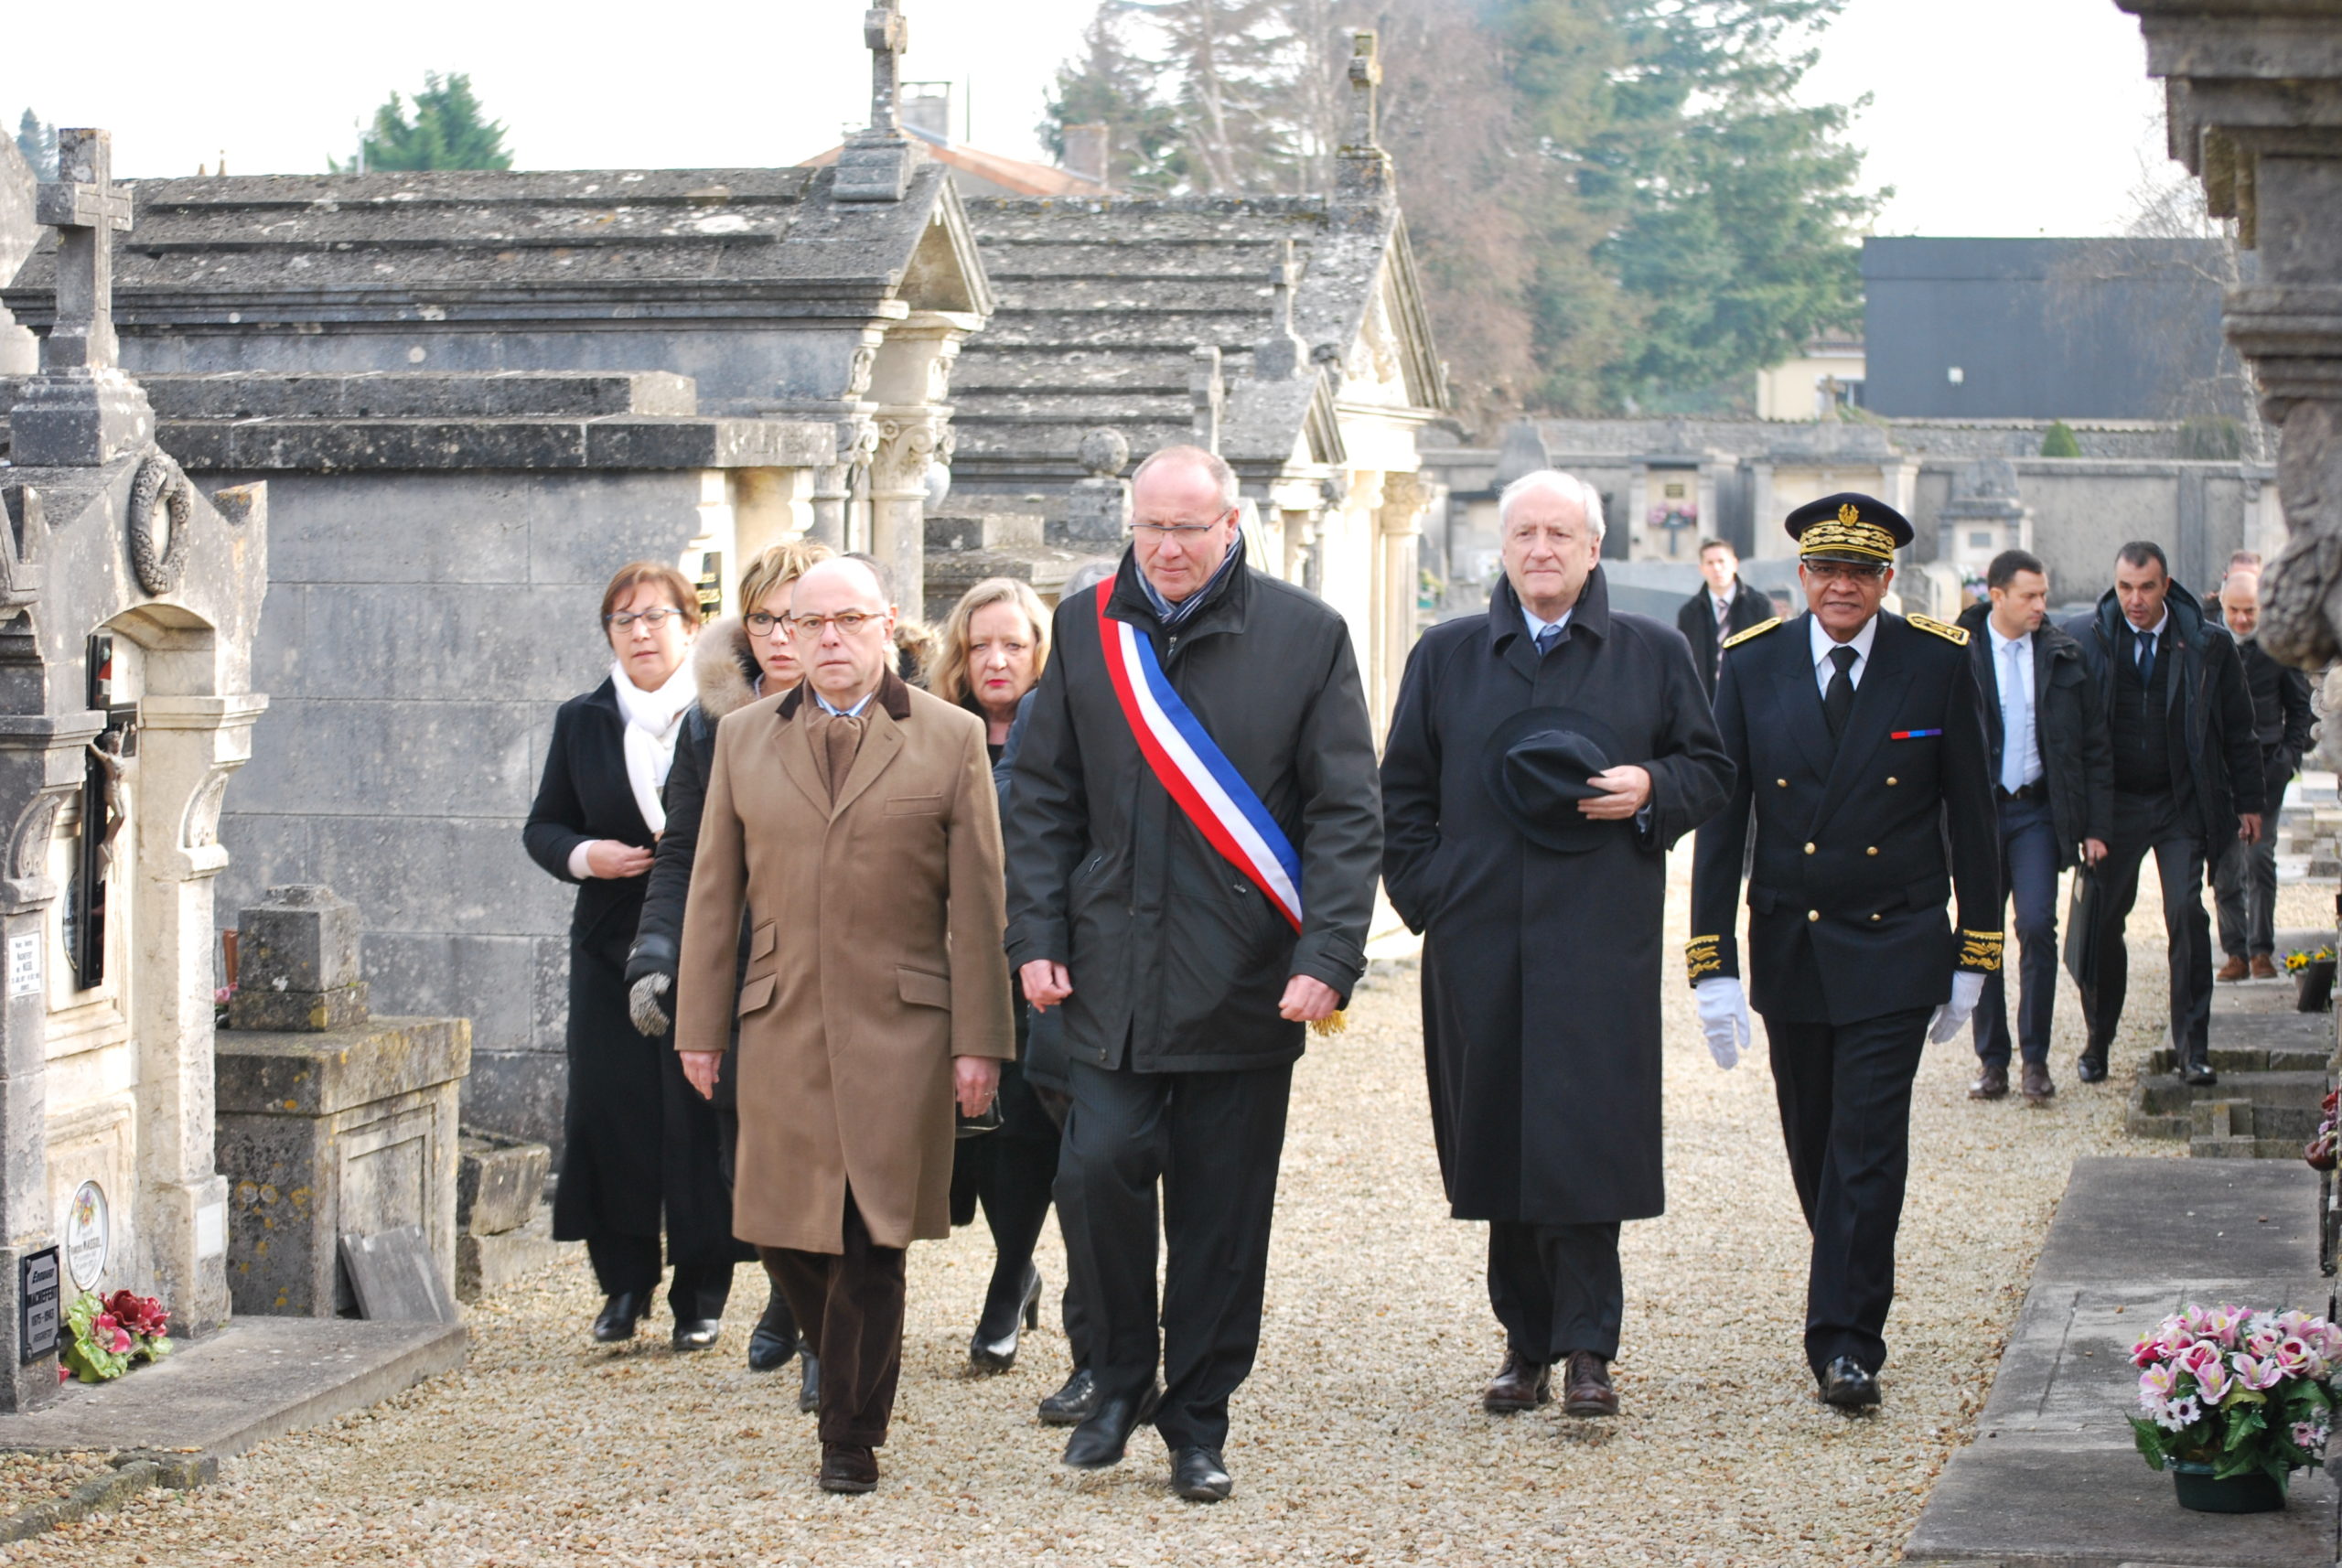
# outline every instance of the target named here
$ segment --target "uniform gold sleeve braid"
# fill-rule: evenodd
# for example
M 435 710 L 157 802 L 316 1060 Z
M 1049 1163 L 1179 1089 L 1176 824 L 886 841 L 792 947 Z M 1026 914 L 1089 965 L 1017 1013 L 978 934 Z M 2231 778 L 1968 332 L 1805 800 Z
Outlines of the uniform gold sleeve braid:
M 1961 949 L 1956 966 L 1964 970 L 1992 972 L 2001 968 L 2005 935 L 2001 931 L 1981 932 L 1964 929 L 1961 930 Z
M 1909 624 L 1918 629 L 1931 633 L 1963 648 L 1970 642 L 1971 634 L 1967 628 L 1939 621 L 1924 615 L 1912 614 L 1906 617 Z
M 1689 982 L 1695 983 L 1706 975 L 1721 975 L 1724 968 L 1720 952 L 1720 937 L 1711 935 L 1692 938 L 1684 945 Z
M 1721 646 L 1724 649 L 1729 650 L 1776 628 L 1784 623 L 1780 618 L 1776 617 L 1748 628 L 1726 639 Z

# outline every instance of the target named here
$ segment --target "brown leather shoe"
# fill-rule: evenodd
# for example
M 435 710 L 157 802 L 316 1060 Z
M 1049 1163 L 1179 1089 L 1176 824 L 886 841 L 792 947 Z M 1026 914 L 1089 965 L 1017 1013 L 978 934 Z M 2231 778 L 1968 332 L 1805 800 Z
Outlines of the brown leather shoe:
M 2216 972 L 2214 979 L 2220 983 L 2237 983 L 2246 979 L 2251 970 L 2245 956 L 2231 954 Z
M 2005 1097 L 2009 1090 L 2008 1072 L 2005 1064 L 1985 1064 L 1969 1090 L 1969 1099 L 1980 1101 L 1995 1101 Z
M 1618 1401 L 1611 1381 L 1606 1360 L 1590 1351 L 1572 1351 L 1566 1358 L 1563 1407 L 1565 1413 L 1574 1416 L 1606 1416 L 1617 1413 Z
M 1509 1349 L 1504 1361 L 1483 1391 L 1483 1409 L 1495 1415 L 1528 1411 L 1551 1401 L 1552 1369 L 1548 1365 L 1533 1362 Z
M 838 1493 L 867 1493 L 875 1488 L 879 1475 L 873 1449 L 866 1446 L 839 1443 L 823 1442 L 818 1485 L 824 1491 Z
M 2272 980 L 2279 978 L 2279 973 L 2269 954 L 2254 954 L 2251 960 L 2251 978 L 2257 980 Z
M 2023 1065 L 2021 1079 L 2021 1092 L 2026 1101 L 2036 1104 L 2045 1101 L 2055 1094 L 2056 1090 L 2046 1064 L 2028 1061 Z

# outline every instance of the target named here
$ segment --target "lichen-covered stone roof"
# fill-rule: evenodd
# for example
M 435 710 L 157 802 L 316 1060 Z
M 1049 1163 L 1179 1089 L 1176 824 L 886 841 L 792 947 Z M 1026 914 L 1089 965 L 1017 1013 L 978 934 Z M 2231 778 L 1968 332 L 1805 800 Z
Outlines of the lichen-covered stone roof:
M 1136 454 L 1191 437 L 1190 358 L 1198 346 L 1218 347 L 1230 392 L 1220 450 L 1241 468 L 1255 471 L 1284 462 L 1304 433 L 1316 367 L 1345 365 L 1381 287 L 1399 282 L 1410 403 L 1437 408 L 1445 399 L 1395 209 L 1316 199 L 970 199 L 967 212 L 997 303 L 988 328 L 962 348 L 954 376 L 955 483 L 987 489 L 1059 486 L 1084 473 L 1076 453 L 1082 434 L 1102 425 L 1121 429 Z M 1288 241 L 1298 268 L 1292 326 L 1310 356 L 1288 381 L 1254 380 L 1254 350 L 1278 328 L 1274 285 Z
M 474 171 L 180 178 L 136 183 L 134 226 L 116 250 L 114 310 L 123 328 L 305 322 L 423 322 L 742 317 L 867 314 L 872 301 L 919 283 L 938 290 L 925 308 L 981 312 L 986 305 L 980 268 L 938 266 L 935 247 L 952 250 L 958 199 L 941 168 L 919 168 L 902 202 L 833 202 L 833 173 L 796 168 L 544 172 Z M 54 238 L 46 238 L 4 295 L 11 310 L 45 325 L 53 281 Z

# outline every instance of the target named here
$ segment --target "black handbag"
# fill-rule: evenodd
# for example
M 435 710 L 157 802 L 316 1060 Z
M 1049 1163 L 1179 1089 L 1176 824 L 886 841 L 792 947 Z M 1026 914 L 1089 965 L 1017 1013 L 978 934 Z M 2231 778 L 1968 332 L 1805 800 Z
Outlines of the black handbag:
M 2093 993 L 2100 950 L 2098 908 L 2100 892 L 2093 869 L 2086 861 L 2074 869 L 2066 915 L 2067 931 L 2064 946 L 2064 961 L 2068 972 L 2086 999 Z

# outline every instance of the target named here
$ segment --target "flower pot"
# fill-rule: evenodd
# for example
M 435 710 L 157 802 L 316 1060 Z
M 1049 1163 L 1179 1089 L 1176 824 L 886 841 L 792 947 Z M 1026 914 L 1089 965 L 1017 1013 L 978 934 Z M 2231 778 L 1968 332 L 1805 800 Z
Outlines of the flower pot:
M 2297 973 L 2297 1010 L 2305 1013 L 2326 1012 L 2329 1009 L 2337 971 L 2336 960 L 2326 960 L 2310 962 Z
M 2177 1501 L 2183 1508 L 2200 1512 L 2237 1514 L 2283 1510 L 2286 1505 L 2285 1484 L 2259 1470 L 2227 1478 L 2216 1478 L 2212 1466 L 2174 1459 L 2167 1465 L 2173 1475 Z

